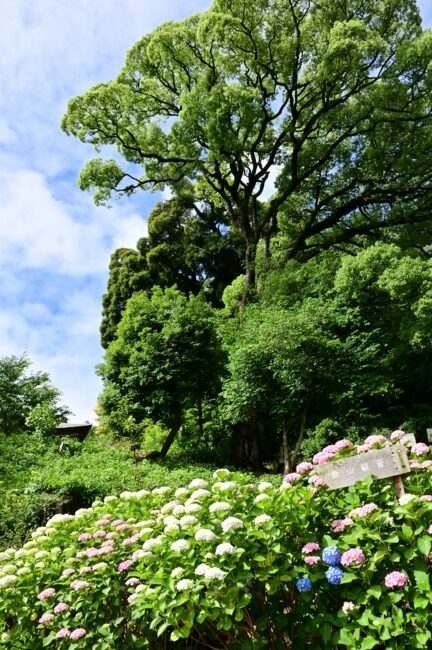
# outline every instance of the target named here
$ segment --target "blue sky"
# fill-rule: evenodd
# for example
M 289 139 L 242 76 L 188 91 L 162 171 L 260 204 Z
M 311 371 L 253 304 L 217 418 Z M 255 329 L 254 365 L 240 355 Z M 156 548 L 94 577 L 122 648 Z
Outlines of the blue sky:
M 77 189 L 77 176 L 84 163 L 93 156 L 93 150 L 61 132 L 59 124 L 69 98 L 83 92 L 96 83 L 113 78 L 121 67 L 126 51 L 138 38 L 164 21 L 181 19 L 208 6 L 209 0 L 74 0 L 3 0 L 0 27 L 2 55 L 0 61 L 0 270 L 0 355 L 28 353 L 36 369 L 48 371 L 54 384 L 62 390 L 64 401 L 75 414 L 74 420 L 94 420 L 93 410 L 101 387 L 93 369 L 102 357 L 99 339 L 101 296 L 105 289 L 110 253 L 119 246 L 135 246 L 137 240 L 146 233 L 146 218 L 159 195 L 144 194 L 115 203 L 111 209 L 95 207 L 91 197 Z M 432 25 L 432 0 L 422 0 L 419 4 L 426 27 Z

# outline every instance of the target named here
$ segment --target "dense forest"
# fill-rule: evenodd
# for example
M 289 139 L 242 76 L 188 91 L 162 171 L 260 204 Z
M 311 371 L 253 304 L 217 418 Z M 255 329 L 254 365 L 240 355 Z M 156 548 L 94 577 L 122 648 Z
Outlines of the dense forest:
M 80 188 L 94 191 L 98 205 L 144 190 L 168 191 L 148 218 L 148 232 L 133 249 L 117 249 L 112 256 L 107 291 L 103 298 L 101 339 L 107 355 L 98 370 L 105 385 L 98 405 L 104 429 L 118 435 L 142 438 L 155 422 L 166 432 L 158 452 L 164 457 L 176 435 L 197 454 L 220 450 L 235 465 L 260 469 L 283 460 L 286 470 L 293 466 L 301 448 L 312 450 L 346 432 L 354 438 L 378 428 L 402 426 L 422 437 L 432 420 L 430 367 L 432 358 L 431 321 L 432 284 L 431 239 L 431 33 L 423 30 L 415 2 L 363 0 L 311 2 L 304 0 L 215 0 L 209 10 L 179 23 L 165 23 L 132 47 L 117 78 L 71 100 L 62 123 L 64 131 L 97 148 L 117 148 L 116 159 L 92 158 L 80 173 Z

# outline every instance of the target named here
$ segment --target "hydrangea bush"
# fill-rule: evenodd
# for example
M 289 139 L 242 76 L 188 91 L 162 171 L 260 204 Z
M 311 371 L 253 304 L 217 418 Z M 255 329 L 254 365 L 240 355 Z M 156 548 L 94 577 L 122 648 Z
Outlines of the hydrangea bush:
M 403 433 L 395 431 L 390 437 L 370 436 L 359 449 L 344 439 L 318 453 L 311 463 L 302 463 L 276 487 L 266 481 L 254 485 L 227 470 L 217 470 L 212 480 L 195 479 L 183 488 L 162 487 L 108 497 L 73 515 L 58 515 L 33 533 L 32 539 L 19 550 L 9 549 L 0 555 L 0 647 L 8 650 L 50 647 L 105 650 L 141 648 L 308 648 L 428 648 L 431 643 L 431 592 L 429 578 L 432 521 L 431 452 L 422 442 L 409 450 L 412 471 L 404 480 L 407 493 L 397 499 L 391 479 L 380 481 L 368 479 L 349 488 L 330 491 L 315 472 L 316 465 L 355 453 L 362 453 L 398 442 Z

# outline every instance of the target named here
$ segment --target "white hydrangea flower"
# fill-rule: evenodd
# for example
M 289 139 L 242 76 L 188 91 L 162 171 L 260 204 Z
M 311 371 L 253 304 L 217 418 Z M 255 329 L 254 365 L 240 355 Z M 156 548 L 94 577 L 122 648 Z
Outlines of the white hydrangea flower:
M 223 580 L 226 576 L 227 574 L 228 573 L 216 567 L 212 567 L 214 568 L 209 568 L 205 571 L 204 576 L 205 580 L 209 581 L 214 580 Z
M 152 549 L 162 545 L 162 541 L 161 539 L 157 537 L 158 538 L 151 538 L 144 542 L 142 549 L 146 551 L 151 551 Z
M 185 512 L 185 506 L 183 505 L 177 505 L 173 510 L 173 515 L 179 516 L 177 515 L 183 515 Z
M 186 528 L 194 525 L 199 522 L 198 521 L 198 520 L 195 516 L 191 515 L 186 515 L 180 518 L 180 525 L 182 528 Z
M 23 545 L 24 550 L 25 549 L 31 548 L 36 546 L 36 542 L 33 540 L 31 540 L 27 542 Z M 1 553 L 0 554 L 0 560 L 4 559 L 1 557 L 5 554 Z
M 181 528 L 177 525 L 169 525 L 164 528 L 164 532 L 168 534 L 174 533 L 178 533 L 178 532 L 180 529 Z
M 137 498 L 141 499 L 149 495 L 150 495 L 150 491 L 143 489 L 140 490 L 136 492 Z
M 216 536 L 212 530 L 208 529 L 199 529 L 195 534 L 195 539 L 199 541 L 204 541 L 208 542 L 212 541 L 217 538 L 216 537 Z
M 51 550 L 51 554 L 57 554 L 61 552 L 61 548 L 59 547 L 53 547 Z
M 264 492 L 268 489 L 274 488 L 270 482 L 260 482 L 258 486 L 258 491 L 260 492 Z
M 183 568 L 181 567 L 175 567 L 171 572 L 171 577 L 178 577 L 182 572 L 183 574 Z
M 210 492 L 208 490 L 204 489 L 196 489 L 191 495 L 190 500 L 192 501 L 196 500 L 200 500 L 210 496 Z
M 19 568 L 17 571 L 17 575 L 23 575 L 30 574 L 31 572 L 31 570 L 27 567 L 26 566 Z
M 414 499 L 416 498 L 416 495 L 408 493 L 404 494 L 399 498 L 399 504 L 402 505 L 406 505 Z
M 254 523 L 255 525 L 259 525 L 265 523 L 266 523 L 272 520 L 272 518 L 266 514 L 262 514 L 256 517 L 255 516 Z
M 242 520 L 238 518 L 234 517 L 229 517 L 223 521 L 221 525 L 224 532 L 227 532 L 234 529 L 238 529 L 243 527 L 244 525 Z
M 148 527 L 146 528 L 142 528 L 139 533 L 139 537 L 141 538 L 153 533 L 153 529 Z
M 166 493 L 171 491 L 171 488 L 167 486 L 161 486 L 163 487 L 156 488 L 152 490 L 153 495 L 154 494 L 161 495 L 166 494 Z
M 185 512 L 188 513 L 196 513 L 200 511 L 201 510 L 201 506 L 197 503 L 195 502 L 191 502 L 193 503 L 187 503 L 185 506 Z
M 36 543 L 42 543 L 46 541 L 49 541 L 49 537 L 46 535 L 41 535 L 34 539 L 38 542 Z
M 7 575 L 5 576 L 0 578 L 0 587 L 3 587 L 13 583 L 17 580 L 17 577 L 14 575 Z
M 134 492 L 126 491 L 122 491 L 119 496 L 123 499 L 128 500 L 135 498 L 136 498 L 136 493 Z
M 181 497 L 187 495 L 189 492 L 189 490 L 185 488 L 178 488 L 174 493 L 176 497 Z
M 41 559 L 49 556 L 49 554 L 48 552 L 44 550 L 40 550 L 35 554 L 35 558 L 37 559 Z
M 5 564 L 1 569 L 1 573 L 4 574 L 14 574 L 17 570 L 17 566 L 13 564 Z
M 231 505 L 225 502 L 216 502 L 212 504 L 211 504 L 208 510 L 212 513 L 217 512 L 221 512 L 226 511 L 231 509 Z
M 110 495 L 106 497 L 105 496 L 104 503 L 109 503 L 117 500 L 118 498 L 119 497 L 112 495 Z
M 107 568 L 108 566 L 109 565 L 105 562 L 98 562 L 100 563 L 96 563 L 91 569 L 93 571 L 103 570 Z
M 137 528 L 141 528 L 148 527 L 152 520 L 147 520 L 143 521 L 140 521 L 136 522 L 134 527 Z
M 203 563 L 201 563 L 196 567 L 195 572 L 196 575 L 203 576 L 208 569 L 210 568 L 207 564 Z
M 34 565 L 36 569 L 37 568 L 41 569 L 45 568 L 45 563 L 41 561 L 39 562 L 38 562 Z
M 81 508 L 82 509 L 78 509 L 75 513 L 75 518 L 81 518 L 83 517 L 90 512 L 91 512 L 91 509 Z M 47 523 L 51 523 L 51 520 L 50 522 Z
M 216 489 L 220 491 L 229 491 L 236 490 L 238 486 L 236 482 L 232 481 L 226 481 L 224 482 L 217 482 L 213 484 L 213 489 Z
M 202 479 L 198 478 L 192 480 L 188 486 L 188 488 L 192 489 L 203 488 L 207 488 L 208 484 L 208 482 Z
M 190 590 L 193 588 L 194 584 L 192 580 L 188 579 L 183 579 L 178 582 L 176 586 L 177 591 L 183 591 Z
M 171 544 L 171 549 L 176 552 L 180 552 L 186 550 L 190 547 L 190 545 L 188 541 L 184 539 L 180 539 L 178 540 L 177 540 Z
M 179 503 L 176 501 L 170 501 L 161 508 L 161 513 L 164 515 L 169 514 Z
M 221 544 L 220 544 L 216 547 L 215 554 L 217 555 L 232 554 L 236 551 L 235 547 L 231 544 L 226 542 Z
M 261 493 L 254 499 L 254 503 L 259 503 L 267 500 L 271 498 L 270 497 L 269 495 L 265 493 Z
M 56 528 L 50 527 L 46 529 L 46 534 L 49 535 L 56 534 L 57 532 Z
M 99 506 L 103 505 L 103 502 L 99 500 L 95 500 L 92 504 L 92 508 L 95 508 Z
M 229 469 L 220 468 L 213 473 L 213 478 L 217 479 L 217 480 L 221 481 L 228 477 L 231 473 Z
M 15 559 L 23 558 L 29 556 L 30 554 L 28 550 L 23 548 L 19 549 L 18 549 L 15 554 Z

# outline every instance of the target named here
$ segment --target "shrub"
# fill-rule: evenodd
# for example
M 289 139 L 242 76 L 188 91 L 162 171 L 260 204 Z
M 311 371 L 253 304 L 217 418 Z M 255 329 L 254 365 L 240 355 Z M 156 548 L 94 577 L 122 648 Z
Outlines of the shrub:
M 424 493 L 430 491 L 429 447 L 420 445 L 411 449 L 412 472 L 405 481 L 409 493 L 397 500 L 390 480 L 374 481 L 370 478 L 345 490 L 331 491 L 324 487 L 311 466 L 302 464 L 296 472 L 287 476 L 282 487 L 274 487 L 269 480 L 253 486 L 245 477 L 219 469 L 210 480 L 195 479 L 182 489 L 167 486 L 110 496 L 73 515 L 58 515 L 32 534 L 33 539 L 16 552 L 13 548 L 0 555 L 0 639 L 6 650 L 54 646 L 107 650 L 114 648 L 164 648 L 176 643 L 178 647 L 305 648 L 425 648 L 430 646 L 430 589 L 427 562 L 431 545 L 432 496 Z M 315 463 L 336 456 L 337 448 L 332 446 L 315 458 Z M 390 443 L 385 438 L 367 442 L 367 449 Z M 340 445 L 342 455 L 356 452 L 354 445 Z

